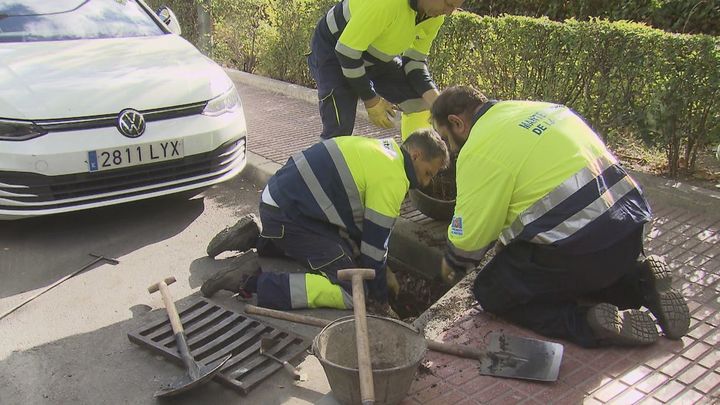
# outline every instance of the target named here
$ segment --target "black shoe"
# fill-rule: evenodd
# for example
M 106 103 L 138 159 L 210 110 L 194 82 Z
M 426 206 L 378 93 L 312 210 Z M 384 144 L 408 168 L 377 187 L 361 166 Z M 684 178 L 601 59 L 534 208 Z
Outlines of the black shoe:
M 670 269 L 660 256 L 650 255 L 639 263 L 641 273 L 640 278 L 644 304 L 656 318 L 666 337 L 677 340 L 683 337 L 688 331 L 690 323 L 690 316 L 687 304 L 680 292 L 672 287 L 672 277 Z
M 212 258 L 223 252 L 232 250 L 242 252 L 244 252 L 256 246 L 260 231 L 259 219 L 253 214 L 249 214 L 242 217 L 236 224 L 231 227 L 226 228 L 215 236 L 210 242 L 207 247 L 207 255 Z
M 587 316 L 587 320 L 596 337 L 604 343 L 627 346 L 647 345 L 655 342 L 659 338 L 655 323 L 649 315 L 639 310 L 631 309 L 620 311 L 616 306 L 606 303 L 602 303 L 593 306 L 588 311 Z
M 204 297 L 211 297 L 220 290 L 225 290 L 237 293 L 245 293 L 245 288 L 250 277 L 258 275 L 261 271 L 259 263 L 257 259 L 257 254 L 253 252 L 241 256 L 242 263 L 225 270 L 221 271 L 203 283 L 201 287 L 201 292 Z

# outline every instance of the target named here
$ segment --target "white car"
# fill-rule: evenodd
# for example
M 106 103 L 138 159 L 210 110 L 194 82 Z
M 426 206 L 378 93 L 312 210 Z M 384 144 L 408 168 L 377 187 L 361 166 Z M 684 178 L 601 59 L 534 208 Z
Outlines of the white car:
M 229 179 L 241 172 L 246 164 L 246 124 L 239 96 L 231 80 L 220 67 L 179 36 L 177 21 L 169 9 L 162 8 L 162 20 L 140 0 L 0 0 L 0 219 L 16 219 L 93 208 L 204 188 Z

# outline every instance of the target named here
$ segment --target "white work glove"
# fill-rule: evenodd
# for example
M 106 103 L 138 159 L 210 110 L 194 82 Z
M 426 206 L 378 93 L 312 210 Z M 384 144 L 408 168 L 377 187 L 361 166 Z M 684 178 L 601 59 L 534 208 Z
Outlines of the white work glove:
M 379 127 L 388 129 L 395 127 L 389 117 L 396 117 L 396 112 L 395 107 L 385 99 L 377 95 L 375 98 L 366 101 L 365 105 L 369 120 L 375 125 Z

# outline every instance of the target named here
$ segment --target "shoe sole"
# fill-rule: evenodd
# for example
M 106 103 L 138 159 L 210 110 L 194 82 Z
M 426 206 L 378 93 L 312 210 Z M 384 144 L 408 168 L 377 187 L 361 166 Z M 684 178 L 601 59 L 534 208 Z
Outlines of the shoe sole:
M 657 341 L 658 335 L 655 323 L 648 315 L 638 310 L 632 310 L 619 311 L 618 307 L 607 303 L 603 303 L 597 305 L 590 309 L 591 312 L 588 317 L 591 327 L 601 340 L 604 340 L 614 344 L 631 346 L 652 344 Z
M 251 224 L 253 224 L 257 230 L 256 216 L 252 215 L 246 215 L 239 220 L 236 224 L 231 227 L 226 228 L 216 235 L 210 242 L 207 247 L 206 252 L 209 257 L 213 258 L 222 253 L 229 250 L 236 250 L 236 239 L 232 236 L 240 232 L 240 230 Z M 257 233 L 256 237 L 260 234 L 257 232 Z
M 657 319 L 658 323 L 663 331 L 666 337 L 676 340 L 682 338 L 687 332 L 689 328 L 690 318 L 689 309 L 685 300 L 680 292 L 672 287 L 672 276 L 668 267 L 662 259 L 656 256 L 651 255 L 646 258 L 645 262 L 647 265 L 642 269 L 647 273 L 642 277 L 647 289 L 645 296 L 646 305 Z
M 241 278 L 240 285 L 242 285 L 245 278 L 249 277 L 250 274 L 256 272 L 260 269 L 259 263 L 257 259 L 257 255 L 252 253 L 248 253 L 241 256 L 234 262 L 233 266 L 222 270 L 212 276 L 201 285 L 201 294 L 208 299 L 224 288 L 223 279 L 228 273 L 238 271 L 245 274 Z

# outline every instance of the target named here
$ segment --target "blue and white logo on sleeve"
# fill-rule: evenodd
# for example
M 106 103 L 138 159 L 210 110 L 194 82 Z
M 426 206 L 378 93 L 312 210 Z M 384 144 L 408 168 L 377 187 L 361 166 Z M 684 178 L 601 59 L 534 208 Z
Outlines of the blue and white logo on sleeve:
M 452 235 L 459 236 L 463 236 L 463 220 L 462 216 L 454 216 L 451 222 L 450 227 L 450 232 Z
M 397 154 L 393 146 L 393 143 L 392 138 L 385 138 L 379 140 L 382 147 L 385 153 L 392 158 L 396 158 Z

